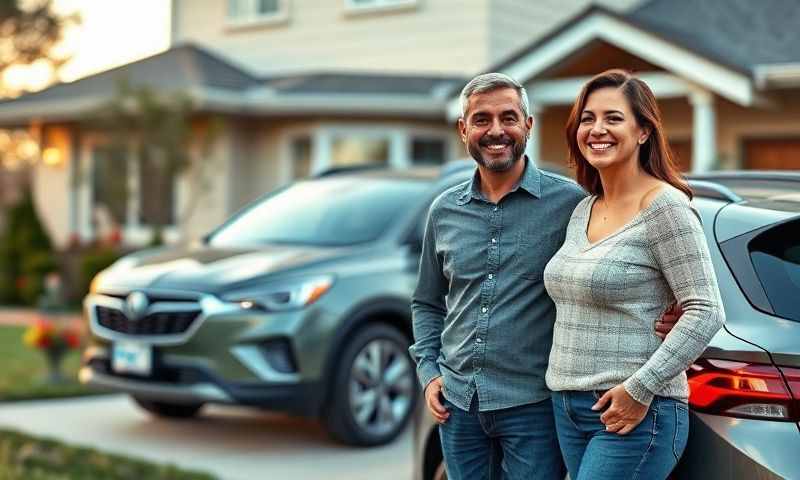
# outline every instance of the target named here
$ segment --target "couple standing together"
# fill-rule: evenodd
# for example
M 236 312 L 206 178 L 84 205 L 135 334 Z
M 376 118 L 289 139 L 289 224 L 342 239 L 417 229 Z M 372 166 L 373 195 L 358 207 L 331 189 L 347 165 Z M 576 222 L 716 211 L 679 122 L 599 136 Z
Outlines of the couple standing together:
M 414 343 L 410 349 L 430 412 L 437 421 L 449 480 L 498 478 L 563 480 L 565 463 L 572 479 L 664 479 L 675 466 L 686 445 L 688 433 L 688 383 L 684 372 L 701 353 L 725 320 L 719 292 L 698 215 L 690 203 L 691 191 L 672 161 L 654 95 L 645 83 L 624 71 L 612 70 L 596 75 L 582 88 L 566 126 L 569 159 L 575 165 L 578 185 L 541 171 L 523 155 L 533 123 L 524 87 L 509 77 L 496 73 L 479 75 L 461 91 L 462 116 L 457 123 L 461 137 L 478 166 L 472 180 L 445 191 L 431 205 L 425 232 L 418 283 L 412 302 Z M 663 341 L 656 333 L 656 320 L 667 319 L 670 305 L 678 304 L 680 317 Z

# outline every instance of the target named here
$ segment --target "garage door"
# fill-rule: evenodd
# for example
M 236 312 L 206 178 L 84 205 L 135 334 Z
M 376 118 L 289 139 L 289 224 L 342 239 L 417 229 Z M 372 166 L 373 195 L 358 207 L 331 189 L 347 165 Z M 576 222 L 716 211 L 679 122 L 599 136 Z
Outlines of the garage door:
M 745 140 L 744 145 L 744 168 L 749 169 L 784 170 L 800 170 L 800 138 L 793 138 L 791 139 L 761 139 Z

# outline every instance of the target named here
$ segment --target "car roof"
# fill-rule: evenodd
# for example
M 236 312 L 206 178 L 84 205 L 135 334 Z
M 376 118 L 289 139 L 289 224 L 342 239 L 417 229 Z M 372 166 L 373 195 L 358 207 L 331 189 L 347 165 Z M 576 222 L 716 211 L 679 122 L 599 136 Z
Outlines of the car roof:
M 790 212 L 800 212 L 800 171 L 729 171 L 711 172 L 704 174 L 693 175 L 689 178 L 701 184 L 714 184 L 724 188 L 718 191 L 725 190 L 729 196 L 727 200 L 752 207 Z M 702 196 L 711 196 L 702 194 L 702 191 L 697 193 Z

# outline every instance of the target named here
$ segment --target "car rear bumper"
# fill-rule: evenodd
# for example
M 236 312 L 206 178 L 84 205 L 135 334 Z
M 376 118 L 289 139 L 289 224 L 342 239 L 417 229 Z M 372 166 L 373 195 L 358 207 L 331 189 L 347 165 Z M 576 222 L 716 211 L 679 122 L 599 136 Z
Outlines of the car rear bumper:
M 733 418 L 692 412 L 691 418 L 689 442 L 675 473 L 676 479 L 765 479 L 800 478 L 800 461 L 798 457 L 800 441 L 800 431 L 797 423 Z

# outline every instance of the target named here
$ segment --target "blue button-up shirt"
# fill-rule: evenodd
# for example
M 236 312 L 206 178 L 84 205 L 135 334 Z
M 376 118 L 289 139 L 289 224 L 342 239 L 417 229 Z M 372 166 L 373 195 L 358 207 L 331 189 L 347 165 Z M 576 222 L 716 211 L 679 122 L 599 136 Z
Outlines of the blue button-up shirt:
M 410 351 L 417 364 L 418 376 L 423 387 L 436 377 L 443 376 L 444 396 L 458 407 L 468 411 L 473 395 L 477 392 L 481 411 L 502 409 L 542 401 L 550 396 L 544 380 L 552 338 L 555 309 L 544 288 L 542 278 L 545 265 L 563 243 L 567 224 L 575 206 L 586 193 L 572 181 L 539 170 L 526 159 L 526 166 L 518 185 L 495 205 L 482 196 L 478 169 L 471 180 L 447 190 L 431 204 L 424 237 L 418 282 L 412 301 L 413 325 L 415 342 Z

